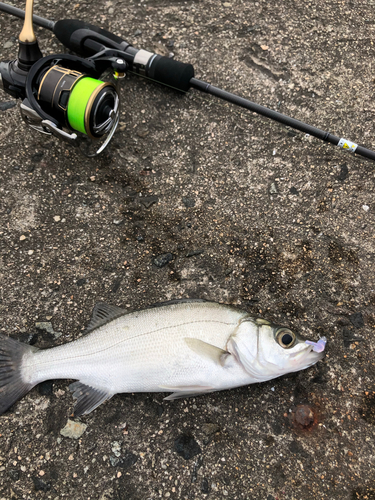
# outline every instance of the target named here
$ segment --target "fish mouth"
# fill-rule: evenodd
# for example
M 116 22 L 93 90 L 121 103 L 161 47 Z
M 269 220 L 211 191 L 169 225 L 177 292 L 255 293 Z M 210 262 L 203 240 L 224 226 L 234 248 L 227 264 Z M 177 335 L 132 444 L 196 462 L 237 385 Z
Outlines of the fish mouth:
M 312 345 L 306 345 L 306 347 L 298 352 L 292 355 L 293 360 L 293 364 L 295 364 L 295 371 L 302 369 L 307 368 L 313 365 L 323 358 L 325 354 L 324 351 L 320 352 L 315 352 Z

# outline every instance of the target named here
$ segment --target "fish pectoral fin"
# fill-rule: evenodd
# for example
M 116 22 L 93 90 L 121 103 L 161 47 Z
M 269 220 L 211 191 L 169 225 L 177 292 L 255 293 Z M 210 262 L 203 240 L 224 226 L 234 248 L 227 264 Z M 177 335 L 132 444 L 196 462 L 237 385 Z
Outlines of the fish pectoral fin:
M 197 386 L 177 386 L 173 387 L 167 386 L 159 386 L 162 391 L 173 391 L 172 394 L 164 398 L 164 400 L 172 400 L 184 398 L 192 397 L 213 392 L 218 389 L 210 386 L 201 386 L 195 385 Z
M 106 324 L 116 318 L 123 315 L 128 313 L 128 311 L 119 307 L 107 304 L 103 302 L 98 302 L 100 303 L 95 304 L 92 315 L 92 317 L 84 333 L 86 334 L 95 329 Z
M 111 398 L 114 395 L 101 389 L 97 389 L 77 381 L 69 385 L 70 392 L 73 392 L 73 398 L 77 399 L 74 409 L 74 415 L 75 417 L 83 415 L 88 414 L 96 408 L 105 401 Z
M 231 356 L 229 352 L 213 345 L 205 342 L 199 339 L 186 337 L 184 340 L 187 345 L 190 349 L 196 353 L 201 356 L 209 359 L 217 364 L 224 366 L 227 356 Z

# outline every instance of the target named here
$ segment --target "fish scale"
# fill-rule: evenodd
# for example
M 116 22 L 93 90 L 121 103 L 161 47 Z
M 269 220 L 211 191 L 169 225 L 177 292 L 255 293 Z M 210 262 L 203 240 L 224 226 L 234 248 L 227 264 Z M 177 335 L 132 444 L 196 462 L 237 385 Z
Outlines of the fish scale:
M 122 392 L 172 392 L 167 400 L 231 388 L 272 379 L 285 373 L 306 368 L 322 358 L 323 353 L 317 353 L 299 337 L 289 330 L 272 324 L 265 320 L 254 318 L 244 311 L 226 305 L 198 300 L 182 300 L 130 313 L 120 308 L 101 303 L 95 306 L 91 320 L 85 334 L 80 339 L 57 347 L 41 350 L 20 343 L 0 335 L 0 346 L 4 345 L 0 354 L 0 414 L 13 403 L 15 395 L 19 397 L 43 380 L 58 379 L 72 379 L 78 381 L 70 386 L 77 403 L 75 410 L 76 415 L 88 413 L 115 394 Z M 283 346 L 279 338 L 284 333 L 286 339 L 293 339 L 293 345 Z M 13 366 L 9 368 L 8 358 L 12 356 L 13 351 Z M 2 375 L 2 365 L 7 373 Z

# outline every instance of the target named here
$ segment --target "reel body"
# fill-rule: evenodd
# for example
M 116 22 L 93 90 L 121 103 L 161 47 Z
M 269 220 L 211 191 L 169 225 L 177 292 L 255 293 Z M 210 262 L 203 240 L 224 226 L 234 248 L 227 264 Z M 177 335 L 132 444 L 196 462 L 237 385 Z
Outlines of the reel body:
M 81 151 L 88 156 L 94 156 L 100 152 L 106 147 L 113 135 L 118 124 L 120 100 L 117 86 L 113 83 L 99 79 L 101 71 L 94 62 L 77 56 L 65 55 L 54 55 L 42 58 L 31 67 L 28 73 L 25 84 L 25 93 L 26 97 L 21 104 L 21 114 L 26 123 L 37 131 L 52 134 L 59 138 L 79 146 L 85 143 L 84 139 L 89 138 L 95 147 L 100 143 L 99 148 L 94 152 Z M 112 61 L 109 57 L 106 66 L 111 66 Z

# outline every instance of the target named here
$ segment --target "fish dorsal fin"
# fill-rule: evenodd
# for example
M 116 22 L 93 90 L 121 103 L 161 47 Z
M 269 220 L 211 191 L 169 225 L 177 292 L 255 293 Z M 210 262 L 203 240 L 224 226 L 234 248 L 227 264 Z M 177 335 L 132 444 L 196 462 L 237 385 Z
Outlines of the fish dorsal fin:
M 227 356 L 231 356 L 229 352 L 222 349 L 211 344 L 205 342 L 201 340 L 194 338 L 184 338 L 185 342 L 190 349 L 196 353 L 201 356 L 209 359 L 214 362 L 223 366 L 227 357 Z
M 123 315 L 128 313 L 128 311 L 119 307 L 107 304 L 103 302 L 98 302 L 100 303 L 95 304 L 92 315 L 92 317 L 84 333 L 88 333 L 96 329 Z
M 74 415 L 75 417 L 87 414 L 92 411 L 105 401 L 114 395 L 103 390 L 94 388 L 77 381 L 73 383 L 69 387 L 70 391 L 73 392 L 73 398 L 77 399 L 74 409 Z

